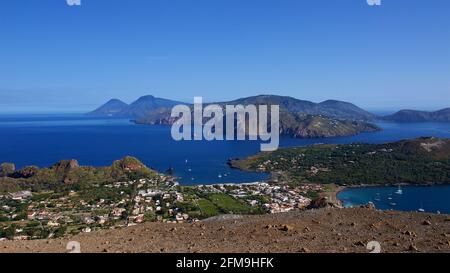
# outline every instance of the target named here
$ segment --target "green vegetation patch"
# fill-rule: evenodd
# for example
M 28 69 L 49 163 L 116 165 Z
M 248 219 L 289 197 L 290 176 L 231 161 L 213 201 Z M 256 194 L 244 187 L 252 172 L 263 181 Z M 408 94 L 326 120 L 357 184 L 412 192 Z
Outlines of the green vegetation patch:
M 315 145 L 307 147 L 286 148 L 268 153 L 261 153 L 243 160 L 231 162 L 233 166 L 244 169 L 275 173 L 281 173 L 281 177 L 290 182 L 302 183 L 307 182 L 328 184 L 332 183 L 339 184 L 386 184 L 407 183 L 416 184 L 439 183 L 450 183 L 450 139 L 420 138 L 415 140 L 409 140 L 383 144 L 362 144 L 332 145 Z
M 30 190 L 34 192 L 48 191 L 61 192 L 66 192 L 70 190 L 78 191 L 84 188 L 89 188 L 93 183 L 102 184 L 120 181 L 124 181 L 137 180 L 143 178 L 153 179 L 157 174 L 155 171 L 148 168 L 136 158 L 128 156 L 120 160 L 114 161 L 112 165 L 108 167 L 99 167 L 79 166 L 77 160 L 62 160 L 55 164 L 49 168 L 40 169 L 34 166 L 26 167 L 20 170 L 14 170 L 14 168 L 6 163 L 1 164 L 0 187 L 0 193 L 12 192 L 22 190 Z
M 243 214 L 252 213 L 253 209 L 251 206 L 241 201 L 236 199 L 229 195 L 221 193 L 216 193 L 208 196 L 209 200 L 215 205 L 222 211 L 228 213 Z
M 228 194 L 220 193 L 212 193 L 214 194 L 209 194 L 198 200 L 198 205 L 200 209 L 202 217 L 209 217 L 218 215 L 223 214 L 256 214 L 263 213 L 259 207 L 253 207 L 246 203 L 245 201 L 236 199 Z
M 198 205 L 200 209 L 201 213 L 203 217 L 210 217 L 215 216 L 220 214 L 220 212 L 216 205 L 207 199 L 206 199 L 203 198 L 198 200 Z

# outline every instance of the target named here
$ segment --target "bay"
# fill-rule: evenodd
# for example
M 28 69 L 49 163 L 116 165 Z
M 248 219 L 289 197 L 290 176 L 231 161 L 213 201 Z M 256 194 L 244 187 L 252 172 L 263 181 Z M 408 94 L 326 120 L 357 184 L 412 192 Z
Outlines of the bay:
M 450 185 L 436 185 L 432 186 L 405 186 L 401 187 L 401 194 L 398 194 L 398 187 L 385 187 L 385 186 L 350 188 L 345 189 L 338 194 L 338 197 L 345 207 L 350 207 L 362 205 L 372 202 L 377 209 L 386 210 L 415 211 L 424 210 L 425 212 L 436 213 L 438 212 L 443 213 L 450 214 Z
M 181 183 L 186 185 L 199 184 L 228 183 L 239 183 L 259 181 L 268 178 L 267 174 L 244 172 L 230 168 L 226 163 L 229 158 L 243 157 L 258 153 L 260 146 L 258 141 L 175 141 L 171 138 L 169 126 L 136 125 L 125 119 L 92 119 L 79 114 L 43 114 L 39 115 L 0 115 L 0 162 L 13 162 L 19 168 L 30 165 L 35 165 L 41 167 L 48 167 L 62 159 L 77 159 L 81 165 L 108 166 L 115 160 L 128 155 L 137 157 L 150 167 L 162 172 L 171 167 Z M 343 144 L 355 142 L 374 143 L 381 143 L 425 136 L 450 137 L 450 123 L 388 123 L 382 122 L 377 124 L 384 130 L 373 133 L 365 133 L 354 136 L 327 138 L 303 139 L 297 139 L 285 137 L 280 138 L 280 146 L 284 147 L 299 146 L 321 143 L 339 143 Z

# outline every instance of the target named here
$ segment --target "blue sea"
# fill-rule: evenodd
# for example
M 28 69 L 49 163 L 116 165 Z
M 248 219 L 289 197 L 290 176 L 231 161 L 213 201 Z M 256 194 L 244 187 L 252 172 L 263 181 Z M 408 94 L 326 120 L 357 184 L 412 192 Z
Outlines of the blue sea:
M 387 210 L 416 211 L 422 209 L 427 212 L 435 213 L 439 212 L 443 213 L 450 214 L 450 186 L 446 185 L 437 185 L 433 186 L 407 186 L 401 187 L 401 194 L 398 193 L 399 187 L 372 187 L 348 188 L 339 193 L 338 197 L 343 203 L 345 207 L 359 206 L 370 202 L 374 203 L 377 209 Z
M 47 167 L 62 159 L 77 159 L 81 165 L 108 166 L 115 160 L 130 155 L 139 158 L 148 166 L 162 172 L 172 167 L 180 182 L 186 185 L 234 182 L 238 183 L 258 181 L 268 178 L 266 174 L 244 172 L 232 169 L 226 164 L 229 158 L 243 157 L 259 152 L 260 143 L 255 141 L 175 141 L 171 138 L 169 126 L 136 125 L 125 119 L 98 119 L 88 118 L 80 114 L 3 115 L 0 118 L 0 162 L 14 162 L 18 168 L 30 165 L 36 165 L 40 167 Z M 379 143 L 423 136 L 450 137 L 450 123 L 424 123 L 412 124 L 378 123 L 384 130 L 374 133 L 366 133 L 355 136 L 320 139 L 305 139 L 281 138 L 280 145 L 285 147 L 290 146 L 299 146 L 320 143 L 349 143 L 356 142 Z

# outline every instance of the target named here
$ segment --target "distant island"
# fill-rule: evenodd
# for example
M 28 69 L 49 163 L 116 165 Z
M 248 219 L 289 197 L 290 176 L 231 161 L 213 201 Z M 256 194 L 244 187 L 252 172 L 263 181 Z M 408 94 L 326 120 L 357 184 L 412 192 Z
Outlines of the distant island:
M 312 138 L 331 137 L 355 135 L 364 132 L 374 132 L 380 130 L 378 126 L 368 122 L 375 120 L 376 116 L 350 103 L 341 101 L 329 100 L 319 103 L 296 99 L 291 97 L 270 95 L 261 95 L 225 102 L 214 103 L 223 106 L 227 104 L 236 105 L 247 105 L 251 104 L 256 105 L 280 105 L 280 134 L 298 138 Z M 161 125 L 171 125 L 177 120 L 170 117 L 171 109 L 174 105 L 183 104 L 193 107 L 190 104 L 159 98 L 152 96 L 144 96 L 129 105 L 119 100 L 115 99 L 111 100 L 97 109 L 87 114 L 88 116 L 95 117 L 129 118 L 138 124 Z
M 446 108 L 444 109 L 432 112 L 412 110 L 402 110 L 391 115 L 380 118 L 387 121 L 402 122 L 450 122 L 450 108 Z
M 220 105 L 231 104 L 240 104 L 244 105 L 253 104 L 257 105 L 262 104 L 272 105 L 277 104 L 283 112 L 293 115 L 310 116 L 320 116 L 331 121 L 340 120 L 372 122 L 378 120 L 397 122 L 450 122 L 450 107 L 436 111 L 401 110 L 391 115 L 383 116 L 378 116 L 367 111 L 351 103 L 337 100 L 328 100 L 318 103 L 305 100 L 300 100 L 292 97 L 275 95 L 259 95 L 226 102 L 213 102 Z M 151 95 L 141 97 L 133 103 L 128 104 L 118 99 L 112 99 L 98 108 L 85 115 L 93 117 L 128 118 L 139 124 L 170 124 L 174 121 L 170 118 L 170 108 L 179 104 L 192 105 L 188 103 L 155 97 Z
M 280 109 L 293 113 L 301 113 L 309 115 L 320 115 L 338 119 L 357 120 L 372 121 L 376 119 L 376 115 L 370 113 L 360 108 L 353 104 L 346 102 L 334 100 L 328 100 L 320 103 L 316 103 L 304 100 L 300 100 L 292 97 L 273 95 L 260 95 L 250 97 L 242 98 L 231 101 L 219 102 L 212 103 L 222 105 L 228 104 L 235 105 L 239 104 L 246 105 L 252 104 L 257 105 L 263 104 L 270 105 L 280 105 Z M 118 99 L 112 99 L 103 105 L 91 112 L 87 113 L 88 116 L 97 117 L 114 117 L 127 118 L 139 120 L 146 117 L 154 112 L 162 112 L 161 110 L 172 107 L 179 104 L 192 105 L 189 103 L 181 102 L 167 99 L 159 98 L 149 95 L 141 97 L 129 105 Z
M 160 98 L 158 98 L 151 95 L 147 95 L 141 97 L 134 102 L 129 105 L 122 101 L 118 99 L 112 99 L 103 105 L 91 112 L 87 113 L 88 116 L 97 117 L 107 117 L 124 118 L 137 119 L 144 118 L 156 110 L 161 109 L 171 108 L 176 105 L 186 103 Z

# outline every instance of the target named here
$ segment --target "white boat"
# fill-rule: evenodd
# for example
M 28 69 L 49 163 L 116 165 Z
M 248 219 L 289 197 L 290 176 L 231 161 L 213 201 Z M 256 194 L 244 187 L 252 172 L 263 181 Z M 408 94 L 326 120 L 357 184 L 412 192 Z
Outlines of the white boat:
M 403 192 L 400 186 L 399 186 L 396 192 L 395 193 L 395 194 L 402 195 L 403 193 Z
M 397 204 L 393 202 L 389 203 L 390 206 L 396 206 Z
M 423 204 L 421 201 L 421 206 L 418 210 L 418 212 L 425 212 L 425 210 L 423 208 Z
M 222 178 L 222 174 L 221 176 L 219 173 L 218 178 Z

